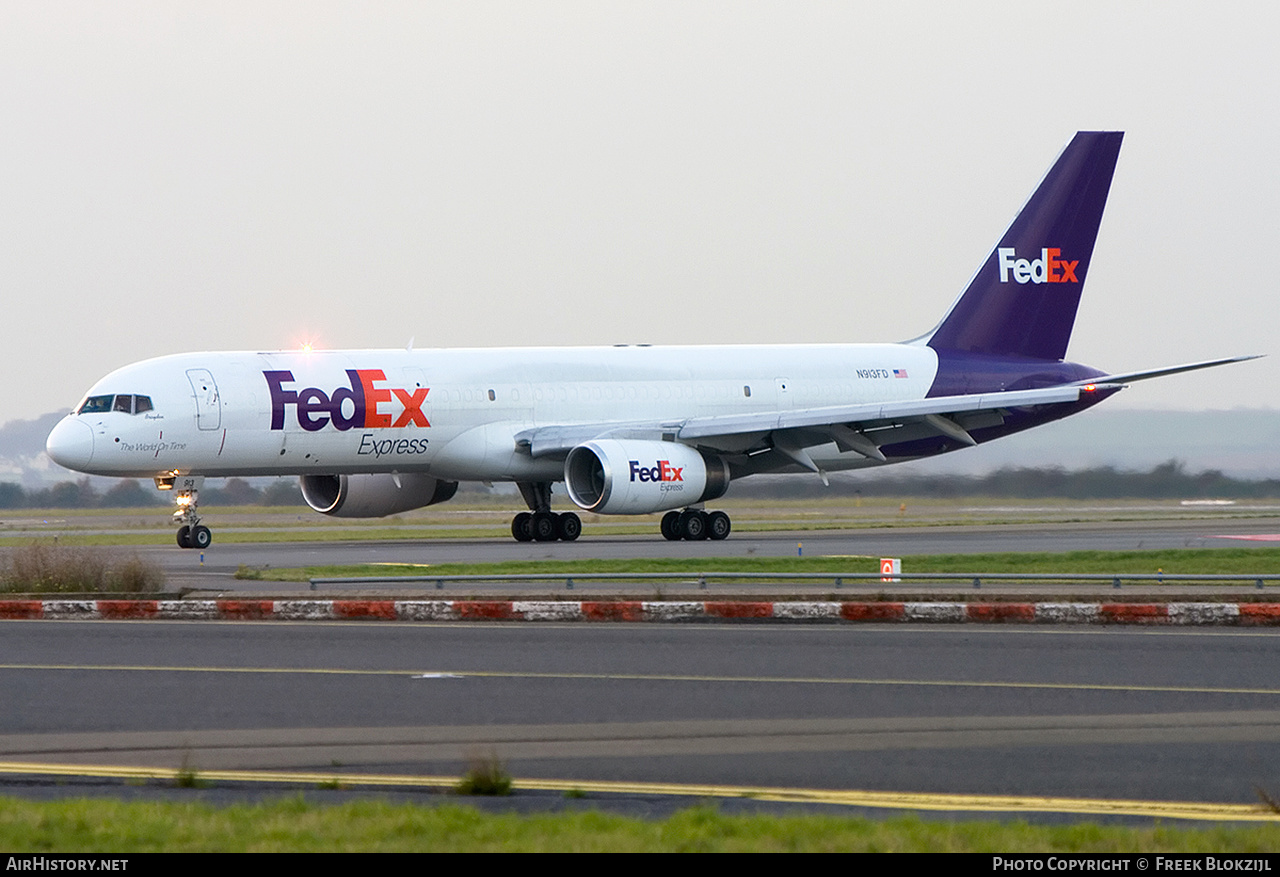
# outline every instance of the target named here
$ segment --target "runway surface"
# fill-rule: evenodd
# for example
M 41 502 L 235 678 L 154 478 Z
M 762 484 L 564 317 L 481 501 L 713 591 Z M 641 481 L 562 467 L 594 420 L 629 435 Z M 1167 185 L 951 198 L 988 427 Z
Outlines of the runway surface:
M 258 544 L 222 544 L 216 541 L 203 553 L 166 546 L 142 549 L 143 555 L 163 566 L 172 586 L 220 590 L 280 590 L 280 586 L 233 579 L 238 567 L 294 567 L 372 563 L 423 564 L 543 559 L 694 557 L 776 557 L 785 556 L 908 557 L 923 554 L 1149 550 L 1187 548 L 1238 548 L 1271 544 L 1232 537 L 1280 534 L 1280 518 L 1231 518 L 1220 520 L 1129 521 L 1008 525 L 907 527 L 850 530 L 738 533 L 721 542 L 669 542 L 657 536 L 592 537 L 588 529 L 577 542 L 519 543 L 504 539 L 442 539 L 366 542 L 305 542 Z
M 496 754 L 517 778 L 594 779 L 980 795 L 1062 796 L 1255 803 L 1255 786 L 1280 796 L 1280 634 L 1269 630 L 893 627 L 697 625 L 451 625 L 0 621 L 0 680 L 7 706 L 0 714 L 0 761 L 309 770 L 459 776 L 471 754 Z
M 941 809 L 967 810 L 948 795 L 1255 803 L 1259 788 L 1280 799 L 1280 632 L 1263 629 L 1114 629 L 1090 627 L 970 627 L 555 624 L 242 623 L 0 621 L 0 680 L 7 708 L 0 712 L 0 761 L 44 765 L 118 765 L 459 776 L 470 756 L 496 754 L 517 778 L 585 783 L 594 780 L 922 794 Z M 805 555 L 910 556 L 914 554 L 1219 547 L 1267 543 L 1229 538 L 1280 533 L 1280 519 L 1113 522 L 737 534 L 721 543 L 671 543 L 652 537 L 590 537 L 574 543 L 520 544 L 503 540 L 434 540 L 348 543 L 218 544 L 201 555 L 173 547 L 143 549 L 179 584 L 213 590 L 281 589 L 278 584 L 234 581 L 236 567 L 596 557 L 793 555 L 801 541 Z M 38 789 L 6 779 L 0 792 Z

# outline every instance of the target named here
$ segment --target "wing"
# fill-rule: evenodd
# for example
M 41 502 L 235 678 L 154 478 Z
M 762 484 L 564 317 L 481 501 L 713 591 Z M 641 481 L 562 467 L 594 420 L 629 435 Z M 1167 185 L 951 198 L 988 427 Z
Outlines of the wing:
M 732 456 L 748 457 L 770 449 L 811 471 L 824 474 L 805 448 L 834 443 L 841 453 L 854 453 L 874 462 L 887 462 L 880 445 L 944 434 L 963 445 L 977 445 L 968 429 L 1000 424 L 1011 409 L 1077 402 L 1084 395 L 1119 389 L 1119 384 L 1089 384 L 852 405 L 693 418 L 655 422 L 634 421 L 547 426 L 525 430 L 516 435 L 516 442 L 535 457 L 564 455 L 583 442 L 601 438 L 677 441 Z
M 1043 388 L 926 398 L 922 399 L 655 421 L 616 421 L 542 426 L 521 431 L 515 435 L 516 444 L 535 457 L 562 457 L 581 443 L 600 438 L 677 441 L 727 456 L 741 473 L 773 470 L 792 462 L 825 478 L 825 473 L 807 449 L 834 444 L 841 455 L 854 454 L 865 463 L 889 462 L 880 446 L 945 436 L 960 445 L 977 445 L 970 430 L 1001 426 L 1016 412 L 1033 415 L 1042 406 L 1069 404 L 1094 396 L 1100 399 L 1135 381 L 1257 358 L 1253 356 L 1240 356 L 1143 371 L 1101 376 L 1096 379 Z

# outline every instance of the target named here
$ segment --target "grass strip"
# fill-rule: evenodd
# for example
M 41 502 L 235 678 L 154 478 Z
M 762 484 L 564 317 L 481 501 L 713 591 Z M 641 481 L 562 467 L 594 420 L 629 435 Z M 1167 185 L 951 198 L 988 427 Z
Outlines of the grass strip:
M 877 573 L 878 557 L 729 557 L 713 558 L 600 559 L 512 561 L 491 563 L 379 564 L 277 568 L 241 568 L 236 578 L 278 581 L 303 581 L 317 577 L 337 577 L 554 574 L 583 575 L 598 573 L 686 573 L 694 575 L 700 572 L 803 573 Z M 925 555 L 903 558 L 903 573 L 1016 573 L 1181 574 L 1280 575 L 1280 548 L 1177 549 L 1154 551 L 1079 551 L 1060 553 L 1012 553 Z
M 846 499 L 816 497 L 806 500 L 726 500 L 717 504 L 733 514 L 735 533 L 891 529 L 901 527 L 985 526 L 1042 523 L 1067 524 L 1146 520 L 1175 521 L 1198 520 L 1215 521 L 1275 517 L 1275 506 L 1249 505 L 1210 510 L 1194 507 L 1181 507 L 1167 501 L 1111 501 L 1102 504 L 1060 500 L 1036 502 L 974 498 L 938 500 L 884 498 L 853 505 Z M 520 504 L 509 497 L 488 502 L 451 504 L 365 522 L 327 519 L 302 506 L 210 506 L 206 510 L 217 544 L 381 540 L 444 540 L 509 537 L 510 517 Z M 168 513 L 159 509 L 94 509 L 88 510 L 20 509 L 0 521 L 0 547 L 28 544 L 33 540 L 53 540 L 75 545 L 172 545 L 174 529 Z M 591 536 L 657 534 L 659 515 L 623 517 L 584 515 L 584 525 Z
M 1178 827 L 1161 824 L 1148 827 L 1101 826 L 1090 822 L 1055 827 L 1022 822 L 924 820 L 911 815 L 881 821 L 826 815 L 728 815 L 711 806 L 693 807 L 661 820 L 641 820 L 587 809 L 529 815 L 483 812 L 466 806 L 397 804 L 374 799 L 328 805 L 298 796 L 264 803 L 215 806 L 201 803 L 129 802 L 81 799 L 41 803 L 0 797 L 0 846 L 13 853 L 278 852 L 525 852 L 548 851 L 599 852 L 1101 852 L 1203 852 L 1268 853 L 1280 847 L 1280 825 Z

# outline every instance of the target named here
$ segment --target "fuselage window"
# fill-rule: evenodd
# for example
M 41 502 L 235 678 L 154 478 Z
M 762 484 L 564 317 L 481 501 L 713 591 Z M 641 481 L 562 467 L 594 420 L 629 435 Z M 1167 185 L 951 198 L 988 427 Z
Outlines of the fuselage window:
M 749 385 L 744 385 L 743 389 L 744 397 L 750 398 L 751 394 L 751 389 Z

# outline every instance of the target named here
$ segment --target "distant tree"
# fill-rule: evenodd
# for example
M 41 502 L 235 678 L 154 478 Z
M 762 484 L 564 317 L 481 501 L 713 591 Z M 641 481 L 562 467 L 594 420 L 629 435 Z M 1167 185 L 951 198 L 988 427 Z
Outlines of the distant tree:
M 1144 471 L 1125 471 L 1109 466 L 1070 471 L 1059 467 L 1031 468 L 1003 468 L 981 476 L 951 475 L 917 476 L 860 473 L 833 479 L 828 496 L 912 496 L 938 498 L 978 497 L 1096 499 L 1146 498 L 1151 499 L 1231 498 L 1280 498 L 1280 481 L 1234 479 L 1214 470 L 1191 474 L 1180 461 L 1171 460 Z M 735 495 L 747 497 L 798 498 L 815 496 L 814 484 L 804 479 L 765 478 L 734 483 Z
M 66 481 L 57 483 L 52 487 L 32 495 L 33 504 L 43 507 L 77 509 L 95 507 L 98 503 L 99 496 L 87 477 L 76 481 Z
M 261 493 L 261 504 L 269 506 L 305 505 L 298 482 L 292 479 L 283 479 L 275 482 Z
M 200 492 L 200 502 L 212 505 L 242 505 L 257 504 L 261 502 L 262 492 L 240 478 L 231 478 L 219 487 L 207 487 Z
M 98 504 L 103 507 L 110 508 L 132 508 L 157 505 L 157 497 L 154 492 L 146 490 L 135 480 L 122 480 L 109 489 L 101 498 Z
M 0 509 L 14 509 L 21 508 L 27 505 L 28 498 L 25 490 L 18 484 L 4 482 L 0 484 Z

